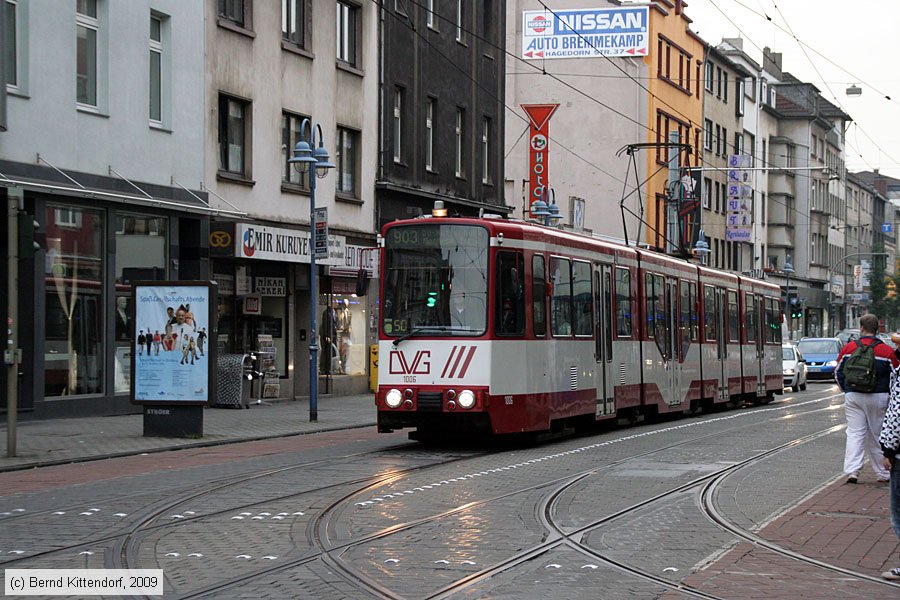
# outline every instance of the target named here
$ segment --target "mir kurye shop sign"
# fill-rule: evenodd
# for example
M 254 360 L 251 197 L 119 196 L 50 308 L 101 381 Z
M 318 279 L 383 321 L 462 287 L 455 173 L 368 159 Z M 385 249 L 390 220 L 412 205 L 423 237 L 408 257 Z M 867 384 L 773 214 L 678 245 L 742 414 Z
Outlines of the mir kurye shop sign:
M 252 224 L 236 223 L 235 256 L 241 258 L 264 260 L 272 260 L 310 264 L 311 244 L 309 232 L 291 229 L 263 226 Z M 324 259 L 317 259 L 317 263 L 328 265 L 339 266 L 344 264 L 346 253 L 346 238 L 342 236 L 328 235 L 328 257 Z

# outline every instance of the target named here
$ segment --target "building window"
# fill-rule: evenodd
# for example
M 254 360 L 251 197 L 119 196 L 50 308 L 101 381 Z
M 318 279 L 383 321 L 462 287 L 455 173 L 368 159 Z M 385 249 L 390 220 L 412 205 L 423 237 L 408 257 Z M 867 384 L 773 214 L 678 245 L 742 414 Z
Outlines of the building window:
M 463 159 L 464 129 L 464 110 L 458 107 L 456 112 L 455 133 L 455 177 L 464 178 Z
M 133 322 L 134 315 L 131 297 L 133 282 L 137 280 L 166 280 L 165 266 L 147 266 L 150 265 L 166 265 L 168 244 L 167 233 L 168 218 L 119 212 L 115 217 L 115 236 L 116 252 L 111 255 L 115 270 L 115 302 L 112 308 L 115 322 L 114 337 L 107 336 L 107 344 L 112 337 L 115 347 L 114 378 L 114 392 L 119 395 L 130 391 L 131 363 L 131 353 L 136 350 L 139 356 L 158 355 L 167 337 L 172 340 L 172 334 L 176 335 L 175 339 L 194 337 L 204 328 L 208 332 L 209 323 L 197 322 L 196 318 L 191 318 L 190 329 L 183 327 L 184 331 L 175 331 L 166 314 L 161 314 L 159 320 Z M 145 348 L 135 347 L 135 339 L 141 335 L 145 336 Z M 194 315 L 202 319 L 204 315 Z
M 219 18 L 245 29 L 250 29 L 250 4 L 251 0 L 218 0 L 218 14 Z
M 425 166 L 428 171 L 433 171 L 433 139 L 434 131 L 433 126 L 434 120 L 435 100 L 429 97 L 426 102 L 425 143 Z
M 5 72 L 6 84 L 14 89 L 19 87 L 18 62 L 18 26 L 17 22 L 18 6 L 17 0 L 6 0 L 4 7 L 4 35 L 6 46 L 8 50 L 5 54 Z
M 742 133 L 735 132 L 734 137 L 734 154 L 738 155 L 742 155 L 744 152 L 744 138 Z
M 706 61 L 704 69 L 704 87 L 706 91 L 713 92 L 714 88 L 713 87 L 714 78 L 713 69 L 713 63 Z
M 464 12 L 463 5 L 463 0 L 456 0 L 456 11 L 455 15 L 456 35 L 456 41 L 463 43 L 465 42 L 465 31 L 463 27 Z
M 47 252 L 47 267 L 45 301 L 45 343 L 47 359 L 44 364 L 45 395 L 49 397 L 102 393 L 103 389 L 105 340 L 103 334 L 103 297 L 105 264 L 104 231 L 101 211 L 48 205 L 46 212 Z M 58 212 L 66 218 L 64 223 L 57 224 L 55 218 Z
M 426 0 L 425 4 L 426 12 L 426 25 L 431 28 L 436 28 L 435 21 L 435 15 L 434 8 L 435 0 Z
M 358 7 L 344 2 L 336 2 L 337 20 L 337 29 L 336 33 L 337 49 L 337 59 L 354 67 L 357 65 L 357 53 Z
M 722 71 L 721 67 L 716 66 L 716 97 L 721 99 L 722 95 Z
M 483 118 L 482 139 L 482 168 L 483 170 L 482 183 L 487 184 L 491 184 L 490 161 L 490 137 L 491 119 L 487 117 Z
M 745 95 L 744 91 L 745 87 L 745 83 L 743 79 L 736 79 L 736 112 L 737 116 L 743 116 L 745 113 Z
M 728 73 L 723 71 L 722 74 L 722 84 L 723 102 L 727 104 L 728 100 Z
M 356 181 L 358 132 L 338 126 L 337 132 L 336 153 L 337 178 L 336 187 L 337 192 L 345 195 L 356 196 L 357 192 Z
M 291 184 L 298 186 L 304 190 L 309 190 L 309 173 L 301 174 L 297 170 L 292 164 L 288 162 L 293 156 L 293 151 L 297 143 L 301 138 L 301 125 L 305 116 L 287 112 L 282 112 L 282 147 L 283 169 L 282 183 Z
M 711 200 L 712 192 L 712 180 L 709 178 L 704 178 L 703 183 L 704 183 L 702 197 L 702 207 L 709 209 Z
M 395 163 L 400 163 L 402 158 L 401 150 L 402 128 L 402 112 L 403 90 L 401 87 L 396 87 L 394 93 L 393 118 L 393 159 Z
M 307 0 L 282 0 L 282 36 L 283 40 L 291 43 L 301 48 L 306 48 L 306 43 L 305 37 L 306 31 L 306 4 Z
M 704 136 L 704 149 L 708 151 L 712 151 L 713 145 L 713 133 L 712 129 L 713 125 L 711 119 L 705 119 Z
M 78 0 L 76 11 L 77 36 L 76 61 L 77 66 L 76 79 L 77 103 L 92 107 L 98 107 L 97 97 L 98 77 L 97 71 L 98 59 L 98 50 L 97 46 L 99 26 L 97 7 L 97 0 Z
M 219 170 L 244 177 L 248 175 L 247 163 L 248 153 L 248 126 L 250 103 L 240 99 L 223 94 L 219 94 Z
M 722 153 L 722 130 L 721 126 L 717 124 L 715 127 L 716 131 L 715 140 L 715 155 L 718 156 Z
M 660 34 L 657 45 L 657 73 L 659 78 L 681 89 L 691 95 L 690 82 L 690 68 L 692 56 L 683 49 Z M 673 64 L 677 59 L 678 65 Z
M 151 16 L 150 23 L 149 58 L 150 65 L 149 80 L 149 117 L 151 122 L 162 125 L 162 56 L 163 52 L 162 41 L 162 18 L 155 16 Z

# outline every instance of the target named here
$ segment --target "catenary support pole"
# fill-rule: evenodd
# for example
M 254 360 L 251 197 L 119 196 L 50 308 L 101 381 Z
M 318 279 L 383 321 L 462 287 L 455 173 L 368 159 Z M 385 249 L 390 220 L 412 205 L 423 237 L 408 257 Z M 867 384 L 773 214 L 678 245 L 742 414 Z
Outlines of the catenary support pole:
M 8 303 L 7 326 L 7 344 L 4 350 L 4 361 L 7 367 L 7 456 L 11 458 L 16 456 L 18 385 L 19 358 L 18 345 L 18 215 L 20 191 L 15 188 L 10 188 L 7 195 L 8 205 L 7 214 L 8 236 L 8 279 L 7 289 Z
M 669 131 L 668 163 L 668 182 L 666 198 L 666 254 L 675 254 L 679 249 L 679 224 L 678 211 L 679 207 L 675 197 L 670 196 L 677 189 L 680 176 L 679 170 L 680 138 L 678 130 Z

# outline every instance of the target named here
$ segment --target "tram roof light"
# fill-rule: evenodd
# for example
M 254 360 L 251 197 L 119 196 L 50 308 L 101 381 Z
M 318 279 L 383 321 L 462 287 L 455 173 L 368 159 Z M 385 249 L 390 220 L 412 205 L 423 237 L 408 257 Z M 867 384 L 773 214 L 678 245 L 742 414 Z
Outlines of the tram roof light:
M 442 200 L 436 200 L 433 207 L 432 212 L 432 217 L 447 217 L 448 213 L 447 209 L 446 209 Z

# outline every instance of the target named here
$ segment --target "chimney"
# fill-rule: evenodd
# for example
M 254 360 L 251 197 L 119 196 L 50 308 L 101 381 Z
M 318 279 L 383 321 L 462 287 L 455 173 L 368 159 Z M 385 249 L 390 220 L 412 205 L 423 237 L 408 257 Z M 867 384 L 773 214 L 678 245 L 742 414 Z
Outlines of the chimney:
M 763 50 L 763 69 L 776 75 L 776 79 L 781 79 L 782 71 L 782 54 L 778 53 L 772 52 L 770 48 L 766 47 Z
M 739 37 L 737 38 L 723 38 L 723 42 L 727 43 L 739 51 L 743 51 L 743 39 Z

